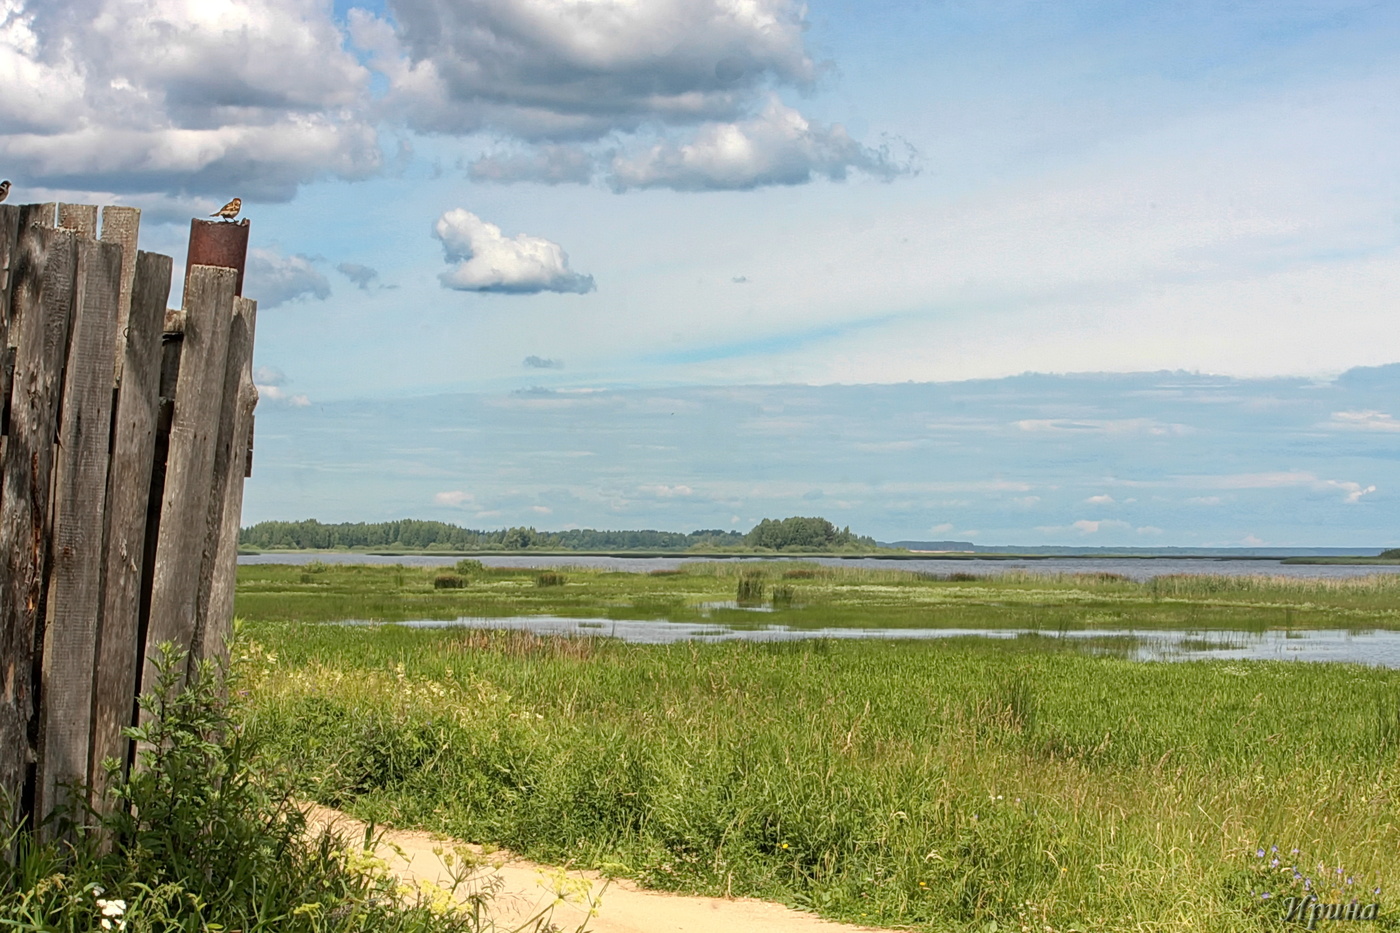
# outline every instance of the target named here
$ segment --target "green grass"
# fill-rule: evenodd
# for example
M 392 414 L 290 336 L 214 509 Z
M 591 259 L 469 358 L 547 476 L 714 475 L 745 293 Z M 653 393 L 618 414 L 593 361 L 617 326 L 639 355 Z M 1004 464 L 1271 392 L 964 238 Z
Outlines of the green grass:
M 753 614 L 737 609 L 702 609 L 702 603 L 733 602 L 741 586 L 780 593 L 778 611 L 762 620 L 797 627 L 1025 628 L 1053 631 L 1093 628 L 1264 630 L 1274 628 L 1400 629 L 1400 574 L 1381 574 L 1349 579 L 1180 575 L 1140 584 L 1111 575 L 1060 575 L 1020 573 L 983 577 L 959 572 L 936 578 L 905 571 L 833 567 L 799 563 L 710 562 L 685 565 L 680 572 L 637 574 L 573 567 L 550 571 L 509 568 L 467 568 L 462 589 L 433 587 L 442 568 L 310 564 L 306 566 L 240 565 L 237 614 L 249 619 L 313 622 L 346 620 L 387 621 L 549 614 L 605 619 L 659 619 L 753 625 Z M 564 582 L 541 587 L 540 580 Z
M 367 818 L 511 847 L 538 859 L 594 866 L 665 889 L 767 897 L 844 919 L 924 930 L 1259 930 L 1277 927 L 1279 901 L 1307 879 L 1330 901 L 1381 886 L 1382 929 L 1397 929 L 1388 898 L 1400 883 L 1400 672 L 1341 665 L 1249 662 L 1142 663 L 1088 651 L 1124 645 L 1079 646 L 1036 634 L 1000 641 L 738 643 L 629 646 L 606 639 L 552 639 L 520 633 L 310 625 L 276 620 L 335 616 L 287 581 L 287 569 L 246 568 L 240 610 L 249 618 L 234 649 L 253 687 L 244 722 L 297 776 L 301 793 Z M 929 580 L 906 574 L 785 564 L 766 567 L 768 585 L 792 588 L 792 607 L 764 618 L 794 624 L 1023 624 L 1030 617 L 1068 626 L 1264 628 L 1279 624 L 1393 626 L 1400 580 L 1302 581 L 1286 578 L 1169 578 L 1152 585 L 1098 577 Z M 324 570 L 327 602 L 412 600 L 408 615 L 553 613 L 685 618 L 698 602 L 733 600 L 746 566 L 711 565 L 676 573 L 632 575 L 568 569 L 564 586 L 536 587 L 533 572 L 474 572 L 465 590 L 433 594 L 430 577 L 411 570 Z M 1274 844 L 1303 877 L 1269 867 Z M 276 606 L 281 614 L 254 615 L 256 605 Z

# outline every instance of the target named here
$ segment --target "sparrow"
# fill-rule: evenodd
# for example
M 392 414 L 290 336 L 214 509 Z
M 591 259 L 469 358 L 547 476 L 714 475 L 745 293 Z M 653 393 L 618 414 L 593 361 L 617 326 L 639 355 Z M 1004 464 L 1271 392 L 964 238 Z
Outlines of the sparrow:
M 217 211 L 209 216 L 212 217 L 220 217 L 227 221 L 231 221 L 237 216 L 241 209 L 241 199 L 236 197 L 229 202 Z
M 7 197 L 12 183 L 8 180 L 0 181 L 0 202 L 3 202 Z

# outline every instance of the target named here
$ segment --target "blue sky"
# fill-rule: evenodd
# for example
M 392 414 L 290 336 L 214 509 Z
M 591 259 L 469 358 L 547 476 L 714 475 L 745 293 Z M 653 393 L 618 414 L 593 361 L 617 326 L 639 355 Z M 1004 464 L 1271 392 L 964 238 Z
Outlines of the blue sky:
M 16 182 L 12 200 L 63 199 L 144 207 L 143 246 L 182 257 L 188 219 L 242 195 L 255 244 L 245 291 L 258 299 L 259 469 L 249 486 L 245 519 L 438 517 L 473 525 L 728 527 L 767 515 L 813 512 L 883 537 L 963 536 L 990 543 L 1395 544 L 1399 393 L 1386 365 L 1400 362 L 1400 57 L 1400 6 L 1357 2 L 790 2 L 786 0 L 392 0 L 376 4 L 298 0 L 0 0 L 0 173 Z M 808 412 L 790 439 L 734 448 L 735 402 Z M 645 412 L 675 397 L 695 406 L 664 457 L 640 456 L 620 440 L 659 429 Z M 1164 372 L 1230 386 L 1231 405 L 1142 388 Z M 953 493 L 978 478 L 1032 488 Z M 1057 381 L 1023 374 L 1107 374 Z M 1256 429 L 1242 411 L 1269 412 Z

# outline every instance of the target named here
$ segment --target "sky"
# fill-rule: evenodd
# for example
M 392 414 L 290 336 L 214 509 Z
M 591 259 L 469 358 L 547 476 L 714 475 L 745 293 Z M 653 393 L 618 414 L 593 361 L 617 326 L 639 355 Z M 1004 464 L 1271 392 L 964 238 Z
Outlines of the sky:
M 476 527 L 745 527 L 763 517 L 815 513 L 885 540 L 953 537 L 980 543 L 1395 546 L 1400 536 L 1400 261 L 1400 5 L 1374 2 L 1250 2 L 645 0 L 0 0 L 0 174 L 15 182 L 10 200 L 132 204 L 143 209 L 142 246 L 183 259 L 189 220 L 240 196 L 253 230 L 245 294 L 257 299 L 258 450 L 244 520 L 436 518 Z

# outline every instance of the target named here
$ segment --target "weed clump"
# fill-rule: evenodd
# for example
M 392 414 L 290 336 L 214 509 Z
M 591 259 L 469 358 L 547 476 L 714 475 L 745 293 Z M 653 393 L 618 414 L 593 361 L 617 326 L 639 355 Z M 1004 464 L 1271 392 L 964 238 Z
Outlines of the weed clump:
M 762 572 L 745 572 L 738 580 L 736 592 L 736 602 L 742 606 L 752 606 L 761 604 L 764 598 L 765 590 L 765 580 Z
M 433 580 L 433 587 L 436 589 L 460 589 L 465 587 L 467 582 L 465 578 L 455 573 L 440 573 L 435 576 Z
M 543 572 L 536 575 L 535 582 L 537 587 L 546 587 L 563 586 L 566 582 L 566 577 L 562 574 L 555 572 Z

